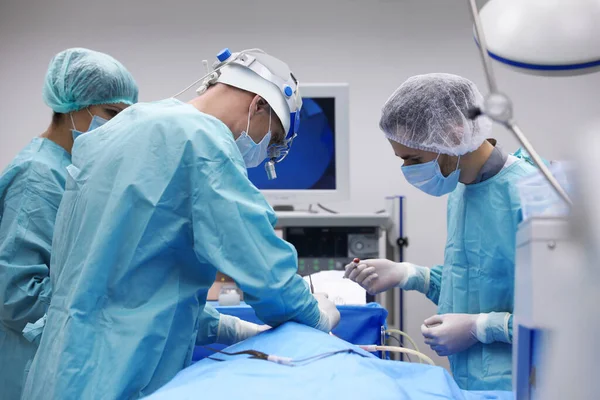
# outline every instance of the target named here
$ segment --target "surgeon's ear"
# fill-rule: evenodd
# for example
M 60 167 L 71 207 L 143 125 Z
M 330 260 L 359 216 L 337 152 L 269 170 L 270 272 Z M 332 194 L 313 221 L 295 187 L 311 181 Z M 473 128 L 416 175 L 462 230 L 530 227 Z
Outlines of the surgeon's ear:
M 267 111 L 269 106 L 267 102 L 261 96 L 257 95 L 255 95 L 255 96 L 252 100 L 250 107 L 251 116 Z
M 260 112 L 264 112 L 268 113 L 269 111 L 269 107 L 270 107 L 266 100 L 259 96 L 256 97 L 258 97 L 257 106 L 257 111 Z

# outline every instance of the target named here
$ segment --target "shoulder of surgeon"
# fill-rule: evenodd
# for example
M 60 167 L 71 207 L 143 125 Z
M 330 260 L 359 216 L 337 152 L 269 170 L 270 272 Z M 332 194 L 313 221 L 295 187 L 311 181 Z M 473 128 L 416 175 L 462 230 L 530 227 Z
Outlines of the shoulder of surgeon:
M 195 157 L 206 158 L 206 161 L 219 161 L 227 159 L 234 159 L 243 164 L 232 133 L 224 123 L 215 117 L 202 113 L 191 105 L 175 99 L 168 99 L 157 102 L 141 104 L 131 107 L 133 112 L 143 114 L 142 119 L 151 124 L 152 140 L 167 145 L 178 147 L 185 144 L 186 149 L 191 146 Z
M 59 200 L 65 185 L 66 175 L 66 168 L 70 162 L 70 155 L 59 145 L 45 138 L 34 138 L 11 162 L 5 169 L 0 177 L 0 198 L 5 198 L 25 192 L 38 192 L 46 196 L 49 201 L 54 197 L 50 194 L 57 194 L 55 198 Z

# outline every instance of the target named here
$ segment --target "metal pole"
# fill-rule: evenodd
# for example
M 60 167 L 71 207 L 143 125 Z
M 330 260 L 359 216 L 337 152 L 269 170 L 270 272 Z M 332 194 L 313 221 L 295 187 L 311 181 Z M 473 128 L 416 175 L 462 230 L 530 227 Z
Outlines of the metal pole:
M 472 19 L 476 30 L 476 38 L 479 45 L 480 54 L 486 77 L 489 91 L 492 93 L 498 93 L 497 85 L 493 71 L 490 57 L 487 50 L 487 45 L 483 31 L 479 14 L 475 0 L 469 0 Z
M 504 125 L 510 130 L 529 154 L 537 167 L 539 169 L 555 191 L 569 206 L 572 206 L 572 202 L 570 198 L 552 174 L 539 155 L 515 122 L 510 121 Z
M 521 144 L 530 155 L 536 165 L 558 195 L 570 206 L 572 206 L 572 202 L 570 198 L 554 177 L 519 127 L 512 119 L 512 110 L 511 117 L 506 121 L 496 121 L 501 123 L 514 134 Z M 472 18 L 474 24 L 481 57 L 490 93 L 494 94 L 499 93 L 492 66 L 491 59 L 488 53 L 487 46 L 477 7 L 475 0 L 469 0 L 470 9 Z

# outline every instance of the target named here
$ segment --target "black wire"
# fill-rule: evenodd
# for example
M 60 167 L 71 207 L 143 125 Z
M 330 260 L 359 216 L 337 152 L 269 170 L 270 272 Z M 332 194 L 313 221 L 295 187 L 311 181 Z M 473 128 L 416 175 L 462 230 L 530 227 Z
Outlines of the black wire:
M 203 346 L 206 350 L 212 351 L 216 353 L 220 353 L 228 356 L 247 355 L 257 358 L 267 359 L 268 358 L 268 354 L 255 350 L 249 349 L 251 350 L 245 350 L 237 352 L 227 352 L 223 350 L 219 350 L 212 348 L 209 346 Z
M 362 357 L 366 357 L 366 356 L 352 349 L 343 349 L 345 350 L 340 350 L 331 352 L 309 357 L 304 359 L 296 360 L 291 361 L 296 364 L 299 363 L 304 363 L 307 361 L 315 361 L 332 356 L 343 353 L 354 354 L 360 355 Z
M 340 213 L 336 211 L 328 208 L 324 206 L 320 203 L 317 203 L 317 206 L 323 210 L 332 214 L 338 214 Z
M 401 340 L 394 336 L 390 335 L 389 334 L 388 338 L 391 338 L 397 341 L 400 346 L 402 346 L 402 344 Z
M 314 210 L 313 209 L 313 204 L 310 204 L 308 209 L 308 213 L 314 214 L 318 214 L 318 211 Z
M 404 346 L 401 340 L 398 338 L 390 334 L 388 334 L 388 338 L 392 338 L 396 340 L 399 343 L 400 347 L 404 347 Z M 412 359 L 411 359 L 409 354 L 405 353 L 402 353 L 402 355 L 406 356 L 408 358 L 409 362 L 412 362 Z
M 344 349 L 341 350 L 325 353 L 298 360 L 291 360 L 290 363 L 292 364 L 283 364 L 289 366 L 296 366 L 305 365 L 326 358 L 339 354 L 345 353 L 352 354 L 356 354 L 362 357 L 366 357 L 365 355 L 353 349 Z M 255 353 L 266 354 L 258 351 L 252 350 L 247 350 L 242 352 L 232 353 L 227 352 L 204 346 L 207 349 L 216 353 L 220 353 L 226 355 L 232 356 L 246 354 L 254 352 Z M 206 358 L 216 361 L 227 361 L 225 360 L 211 357 Z M 268 361 L 267 358 L 260 357 L 254 357 L 254 359 L 258 359 Z
M 323 210 L 329 213 L 334 214 L 339 214 L 339 212 L 329 208 L 325 206 L 320 203 L 317 203 L 317 206 Z M 384 209 L 381 210 L 377 211 L 376 210 L 375 214 L 381 214 L 386 213 L 386 210 Z M 311 212 L 312 208 L 312 203 L 309 207 L 309 212 Z

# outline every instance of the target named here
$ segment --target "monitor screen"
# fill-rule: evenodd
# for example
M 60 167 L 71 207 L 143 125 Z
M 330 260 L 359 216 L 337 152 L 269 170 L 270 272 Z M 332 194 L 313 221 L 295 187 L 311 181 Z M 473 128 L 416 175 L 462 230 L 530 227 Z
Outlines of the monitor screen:
M 263 165 L 248 170 L 248 177 L 259 190 L 336 190 L 335 125 L 335 97 L 305 97 L 303 101 L 303 106 L 301 112 L 300 127 L 296 138 L 287 157 L 281 162 L 276 164 L 277 178 L 273 180 L 268 179 Z

